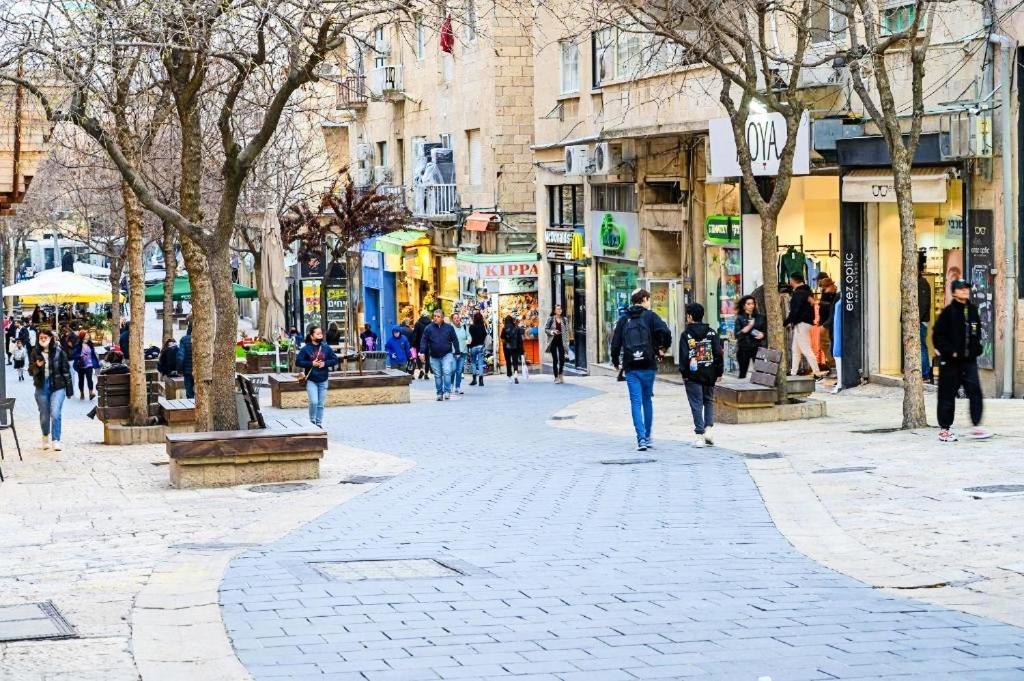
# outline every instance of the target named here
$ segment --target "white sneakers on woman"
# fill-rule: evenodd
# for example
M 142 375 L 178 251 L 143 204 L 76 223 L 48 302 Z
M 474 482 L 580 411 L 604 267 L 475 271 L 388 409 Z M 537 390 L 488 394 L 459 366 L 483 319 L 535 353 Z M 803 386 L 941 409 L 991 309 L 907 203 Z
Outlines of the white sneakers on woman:
M 48 435 L 43 435 L 41 442 L 42 442 L 41 446 L 43 450 L 50 450 L 50 439 Z

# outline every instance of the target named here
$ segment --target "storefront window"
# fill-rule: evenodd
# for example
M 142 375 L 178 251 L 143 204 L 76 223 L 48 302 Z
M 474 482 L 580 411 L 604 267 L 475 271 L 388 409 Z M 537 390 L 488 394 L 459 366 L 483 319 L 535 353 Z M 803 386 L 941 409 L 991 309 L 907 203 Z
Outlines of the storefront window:
M 549 186 L 549 226 L 567 228 L 582 227 L 584 223 L 583 202 L 583 187 L 578 185 Z
M 630 304 L 630 296 L 637 287 L 638 269 L 635 265 L 602 262 L 599 266 L 600 317 L 599 353 L 599 361 L 607 363 L 611 362 L 610 353 L 610 345 L 615 326 Z

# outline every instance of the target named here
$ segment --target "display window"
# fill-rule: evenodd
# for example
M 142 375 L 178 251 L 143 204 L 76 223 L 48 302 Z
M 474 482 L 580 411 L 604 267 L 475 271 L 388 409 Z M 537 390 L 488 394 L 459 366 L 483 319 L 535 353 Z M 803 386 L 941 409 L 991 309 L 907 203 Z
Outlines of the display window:
M 630 298 L 637 285 L 639 271 L 636 265 L 605 262 L 600 262 L 599 267 L 599 282 L 600 306 L 599 325 L 600 335 L 598 340 L 599 346 L 599 362 L 611 363 L 610 346 L 615 327 L 619 319 L 630 305 Z

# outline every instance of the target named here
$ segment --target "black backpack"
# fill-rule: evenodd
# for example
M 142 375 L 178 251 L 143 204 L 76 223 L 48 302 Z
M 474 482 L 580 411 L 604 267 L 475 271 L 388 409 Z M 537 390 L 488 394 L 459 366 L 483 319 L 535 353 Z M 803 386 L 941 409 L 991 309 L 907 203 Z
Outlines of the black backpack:
M 644 314 L 637 317 L 631 317 L 626 320 L 623 332 L 622 350 L 624 367 L 649 366 L 655 359 L 655 350 L 652 342 L 650 326 L 644 318 Z

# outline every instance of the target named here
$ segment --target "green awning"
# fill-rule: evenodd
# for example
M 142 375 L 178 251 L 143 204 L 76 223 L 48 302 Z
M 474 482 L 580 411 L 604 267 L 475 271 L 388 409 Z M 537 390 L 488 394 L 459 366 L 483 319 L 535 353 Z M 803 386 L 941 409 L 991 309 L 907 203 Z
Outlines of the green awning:
M 375 243 L 375 248 L 383 253 L 393 255 L 402 255 L 403 249 L 407 246 L 412 244 L 427 236 L 426 231 L 416 230 L 400 230 L 376 238 Z
M 172 288 L 172 300 L 178 301 L 191 299 L 191 289 L 189 276 L 180 276 L 175 278 Z M 145 302 L 162 302 L 164 294 L 164 283 L 160 282 L 149 286 L 145 290 Z M 233 284 L 234 294 L 236 299 L 254 299 L 259 295 L 256 289 L 237 284 Z

